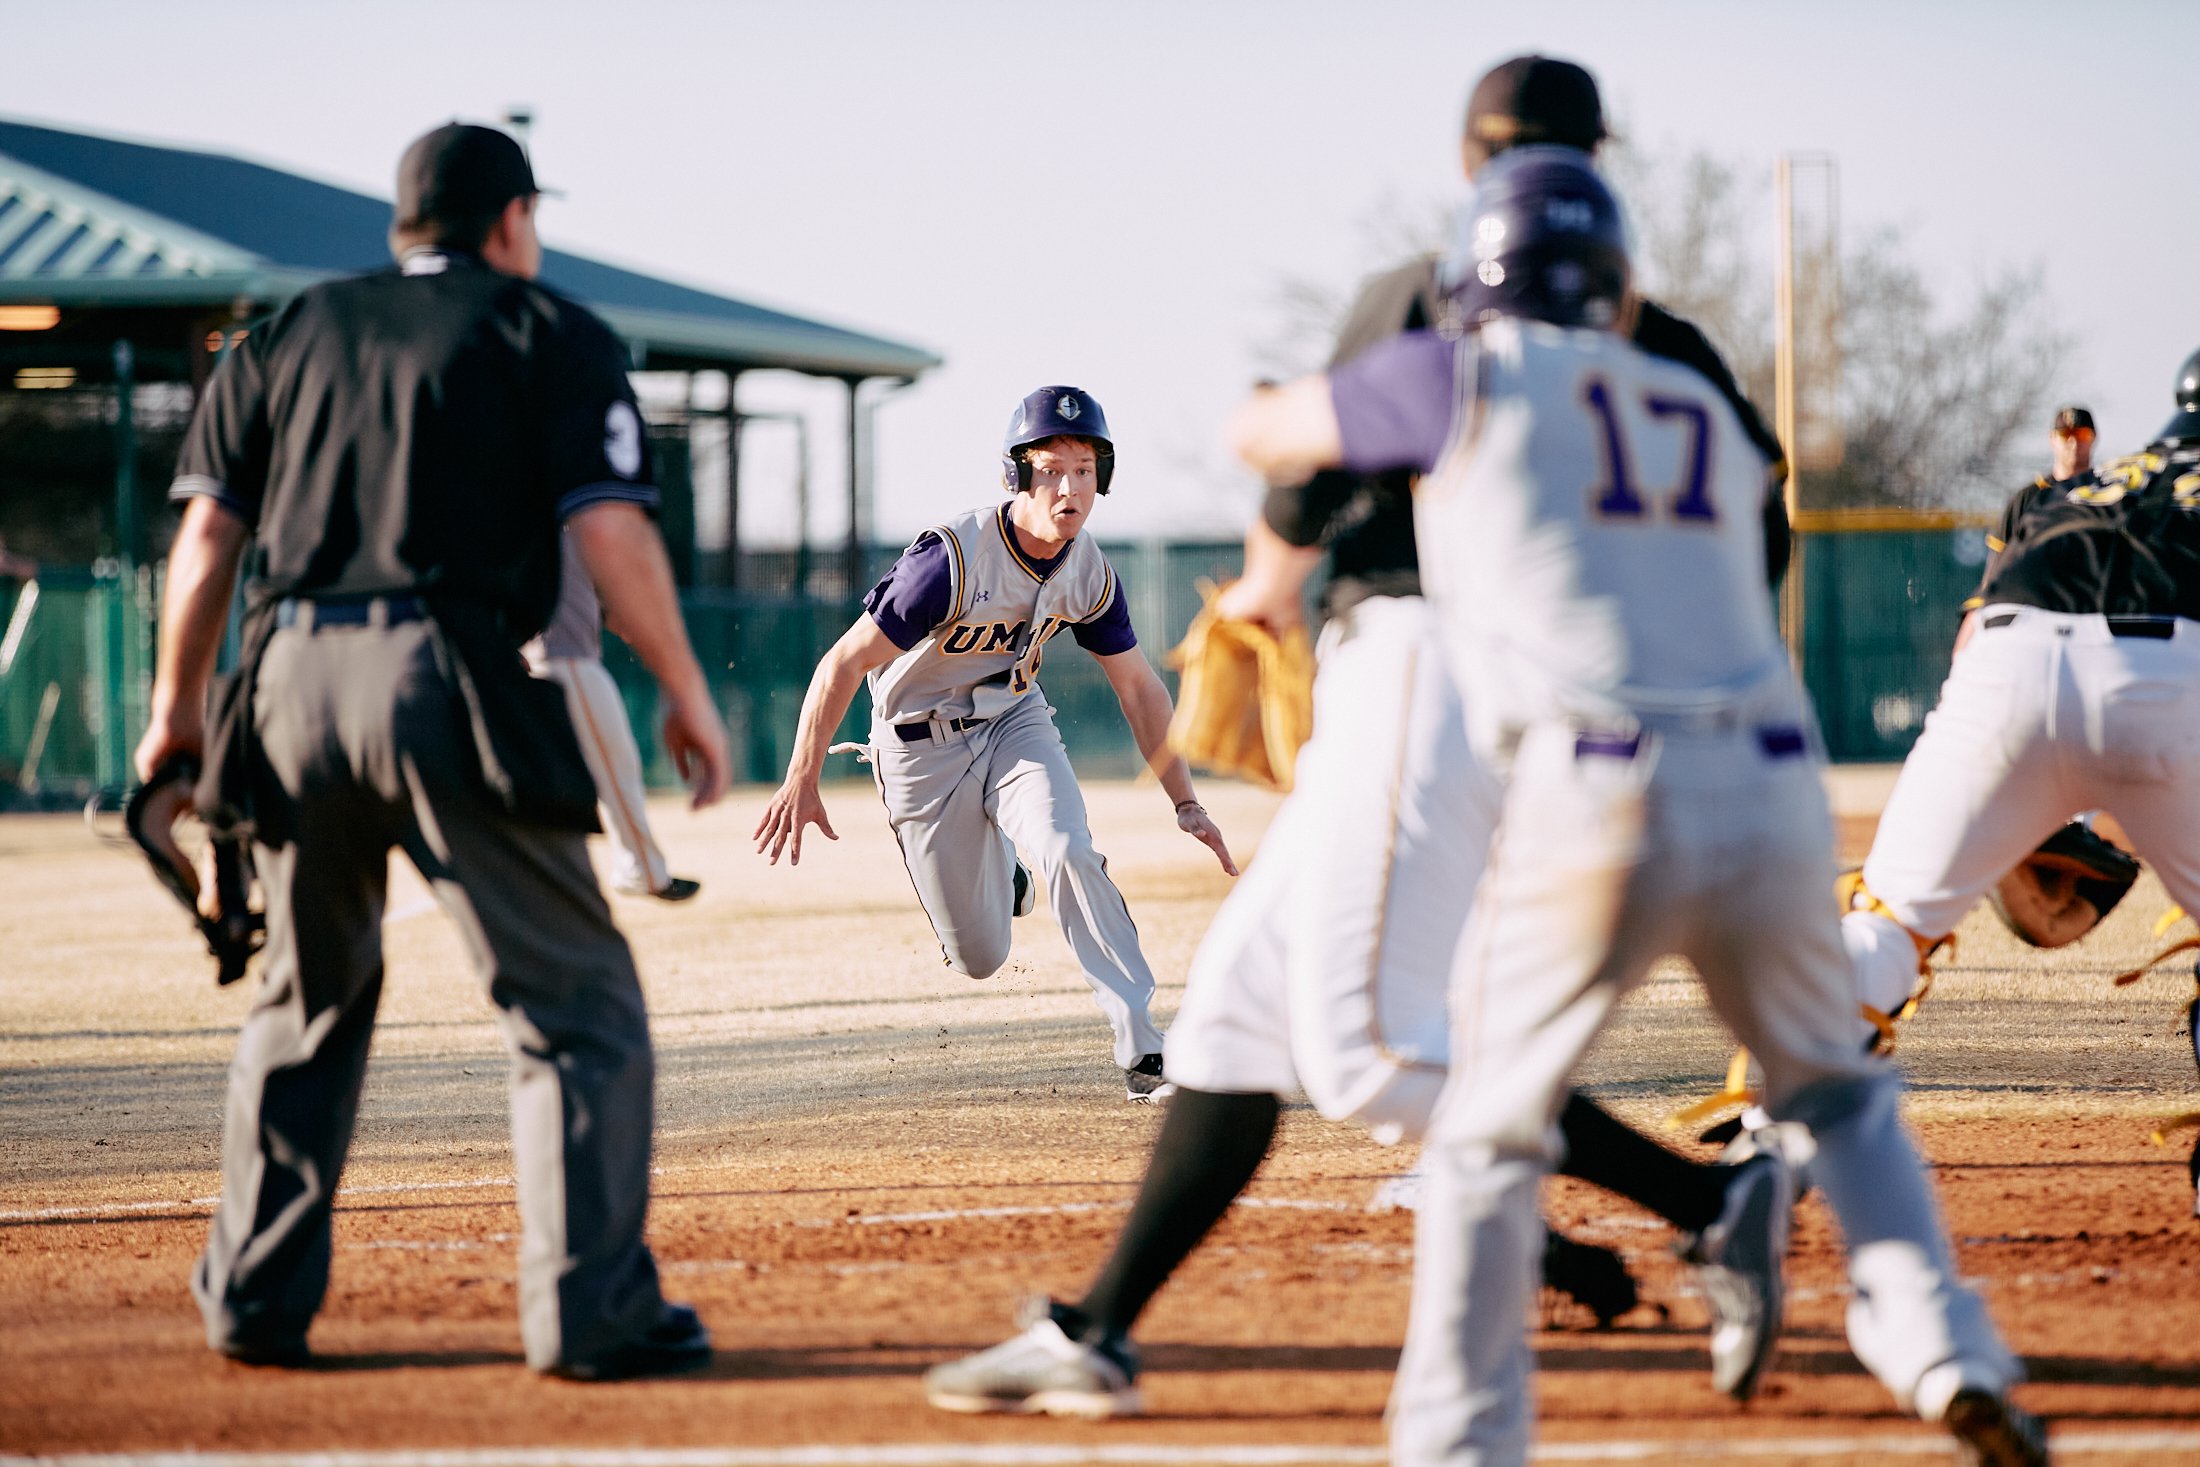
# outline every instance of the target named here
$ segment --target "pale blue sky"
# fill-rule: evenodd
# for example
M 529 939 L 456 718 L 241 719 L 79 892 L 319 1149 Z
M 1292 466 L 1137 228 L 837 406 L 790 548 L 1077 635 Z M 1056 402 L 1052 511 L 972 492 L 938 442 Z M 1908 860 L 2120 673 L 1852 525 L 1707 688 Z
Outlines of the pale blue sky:
M 1467 87 L 1492 62 L 1531 49 L 1582 61 L 1637 144 L 1652 152 L 1703 148 L 1764 171 L 1781 150 L 1825 150 L 1839 157 L 1846 229 L 1902 226 L 1934 283 L 1953 296 L 2005 265 L 2042 263 L 2053 314 L 2083 342 L 2069 386 L 2096 409 L 2108 448 L 2135 447 L 2167 419 L 2172 370 L 2200 341 L 2200 185 L 2189 96 L 2200 53 L 2200 4 L 2163 3 L 1507 3 L 861 3 L 283 3 L 78 3 L 12 7 L 4 112 L 30 120 L 225 149 L 386 195 L 396 155 L 411 136 L 453 115 L 491 121 L 511 102 L 534 105 L 539 172 L 566 192 L 543 213 L 552 243 L 931 347 L 948 366 L 880 410 L 878 527 L 895 536 L 992 494 L 1000 428 L 1019 395 L 1044 381 L 1078 382 L 1102 397 L 1120 444 L 1118 489 L 1094 525 L 1100 534 L 1234 531 L 1255 499 L 1219 445 L 1224 416 L 1251 378 L 1279 276 L 1345 277 L 1372 265 L 1357 225 L 1383 199 L 1441 199 L 1457 193 L 1457 130 Z M 743 382 L 744 407 L 816 406 L 826 500 L 837 480 L 838 393 L 757 378 Z M 779 506 L 754 503 L 743 517 L 752 536 L 786 523 Z

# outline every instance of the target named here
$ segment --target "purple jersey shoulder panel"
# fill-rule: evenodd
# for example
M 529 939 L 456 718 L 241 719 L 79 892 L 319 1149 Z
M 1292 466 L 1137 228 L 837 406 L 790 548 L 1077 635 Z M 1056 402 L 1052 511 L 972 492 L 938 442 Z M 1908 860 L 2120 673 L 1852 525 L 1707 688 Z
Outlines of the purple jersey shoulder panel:
M 1121 581 L 1117 579 L 1107 606 L 1091 620 L 1076 624 L 1070 629 L 1079 646 L 1096 656 L 1108 656 L 1131 650 L 1137 643 Z
M 953 568 L 947 546 L 940 536 L 927 530 L 909 547 L 864 599 L 864 607 L 892 643 L 905 652 L 946 620 L 953 608 Z
M 1364 474 L 1402 468 L 1424 471 L 1432 469 L 1449 436 L 1455 404 L 1456 344 L 1429 331 L 1403 333 L 1377 345 L 1328 374 L 1342 448 L 1341 467 Z

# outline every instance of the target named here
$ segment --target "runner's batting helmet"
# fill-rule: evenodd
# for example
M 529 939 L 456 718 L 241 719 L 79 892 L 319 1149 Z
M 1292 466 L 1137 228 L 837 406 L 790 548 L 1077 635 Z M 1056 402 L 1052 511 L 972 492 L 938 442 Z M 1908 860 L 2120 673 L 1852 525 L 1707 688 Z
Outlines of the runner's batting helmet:
M 1076 387 L 1057 385 L 1042 387 L 1027 395 L 1017 406 L 1008 425 L 1003 452 L 1003 483 L 1008 492 L 1024 492 L 1032 487 L 1032 475 L 1026 452 L 1034 445 L 1054 437 L 1071 436 L 1087 440 L 1095 451 L 1098 492 L 1107 494 L 1114 466 L 1114 449 L 1101 405 L 1088 393 Z
M 1584 152 L 1555 145 L 1514 148 L 1495 156 L 1476 176 L 1473 194 L 1461 210 L 1454 244 L 1442 267 L 1442 284 L 1461 322 L 1469 327 L 1492 317 L 1522 317 L 1565 326 L 1614 326 L 1631 277 L 1626 230 L 1617 202 Z

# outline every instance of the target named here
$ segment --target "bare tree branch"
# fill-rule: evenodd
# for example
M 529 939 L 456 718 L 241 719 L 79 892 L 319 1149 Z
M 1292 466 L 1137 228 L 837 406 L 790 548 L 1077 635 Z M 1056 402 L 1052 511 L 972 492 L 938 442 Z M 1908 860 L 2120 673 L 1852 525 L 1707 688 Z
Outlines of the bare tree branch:
M 1839 316 L 1824 333 L 1804 332 L 1798 374 L 1837 373 L 1838 390 L 1822 400 L 1841 417 L 1842 460 L 1838 467 L 1806 474 L 1801 483 L 1809 507 L 1981 507 L 1994 505 L 2025 476 L 2022 455 L 2065 376 L 2074 341 L 2047 312 L 2040 268 L 2007 269 L 1977 283 L 1970 298 L 1952 307 L 1934 297 L 1897 232 L 1882 230 L 1825 258 L 1799 261 L 1800 301 L 1839 299 Z M 1769 173 L 1700 151 L 1657 160 L 1615 144 L 1599 160 L 1629 206 L 1638 289 L 1699 327 L 1728 360 L 1747 394 L 1769 414 L 1774 390 Z M 1272 296 L 1275 328 L 1255 350 L 1262 366 L 1284 376 L 1320 368 L 1359 283 L 1295 277 L 1279 282 Z M 1393 198 L 1382 199 L 1359 223 L 1365 274 L 1446 245 L 1451 208 Z

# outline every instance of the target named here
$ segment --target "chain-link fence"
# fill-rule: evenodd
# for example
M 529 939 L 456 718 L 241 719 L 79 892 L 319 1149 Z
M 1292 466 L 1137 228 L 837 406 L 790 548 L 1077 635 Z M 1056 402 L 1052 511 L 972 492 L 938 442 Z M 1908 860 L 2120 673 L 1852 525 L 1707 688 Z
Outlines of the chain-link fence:
M 1887 513 L 1843 521 L 1815 516 L 1801 528 L 1802 670 L 1836 761 L 1898 761 L 1913 741 L 1946 673 L 1963 601 L 1975 588 L 1985 556 L 1984 528 L 1954 515 Z M 0 595 L 0 803 L 61 802 L 127 783 L 129 754 L 143 728 L 152 662 L 157 574 L 104 562 L 90 569 L 50 569 Z M 818 660 L 859 613 L 859 599 L 843 594 L 796 596 L 703 589 L 682 593 L 689 630 L 730 727 L 736 778 L 773 784 L 785 772 L 805 691 Z M 1104 544 L 1125 588 L 1144 651 L 1155 661 L 1180 638 L 1200 603 L 1199 582 L 1227 580 L 1240 568 L 1240 546 L 1230 542 Z M 1100 666 L 1065 640 L 1046 660 L 1041 682 L 1077 766 L 1096 776 L 1129 775 L 1142 763 Z M 624 693 L 653 784 L 671 785 L 676 777 L 658 742 L 654 684 L 627 648 L 607 638 L 607 661 Z M 758 581 L 792 573 L 794 552 L 756 552 Z M 860 694 L 838 737 L 861 739 L 867 727 L 868 701 Z M 901 546 L 870 546 L 864 575 L 879 576 Z M 836 569 L 827 583 L 838 594 L 845 583 L 844 561 L 837 549 L 811 552 Z
M 111 561 L 89 569 L 45 569 L 37 579 L 0 590 L 0 793 L 0 809 L 11 803 L 78 802 L 95 790 L 127 784 L 131 749 L 145 726 L 152 668 L 156 577 L 149 567 L 127 572 Z

